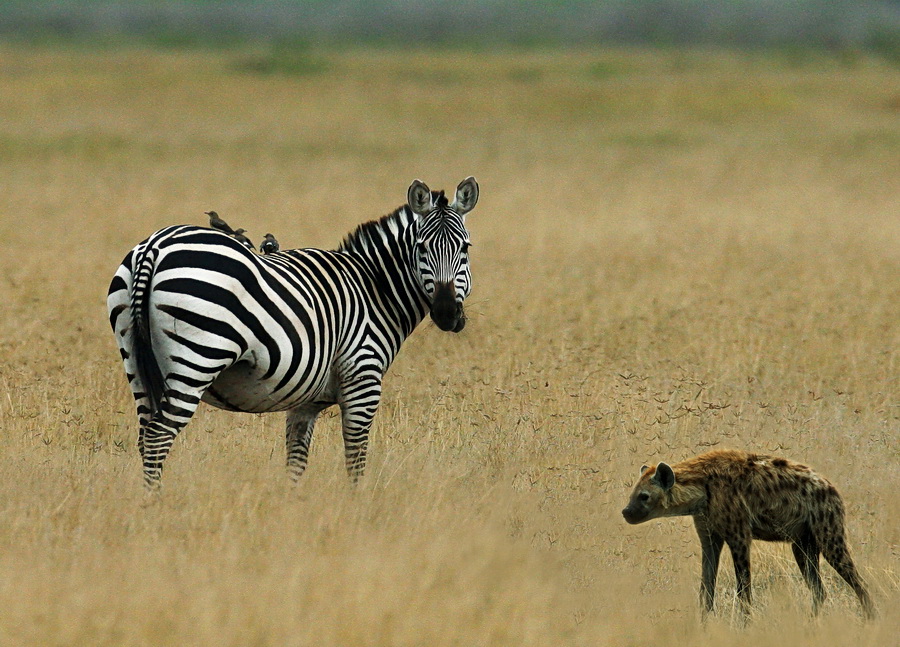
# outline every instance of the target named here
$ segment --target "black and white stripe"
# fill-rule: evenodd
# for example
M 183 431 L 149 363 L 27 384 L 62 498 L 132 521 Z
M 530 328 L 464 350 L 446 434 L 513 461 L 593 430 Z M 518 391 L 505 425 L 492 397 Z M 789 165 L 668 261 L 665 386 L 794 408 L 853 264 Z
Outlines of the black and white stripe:
M 464 220 L 478 200 L 478 185 L 472 177 L 459 184 L 452 204 L 441 192 L 433 192 L 417 179 L 409 188 L 407 204 L 385 217 L 359 226 L 336 250 L 299 249 L 258 256 L 224 233 L 193 226 L 174 226 L 157 231 L 128 254 L 114 276 L 108 294 L 108 311 L 135 399 L 140 427 L 138 443 L 147 485 L 157 485 L 165 459 L 177 434 L 190 420 L 201 400 L 223 409 L 247 412 L 287 411 L 286 439 L 288 472 L 296 480 L 305 470 L 315 419 L 322 410 L 337 403 L 341 409 L 347 470 L 355 481 L 364 471 L 369 431 L 380 400 L 382 379 L 403 343 L 428 312 L 441 330 L 459 332 L 465 324 L 463 302 L 470 290 L 469 239 Z

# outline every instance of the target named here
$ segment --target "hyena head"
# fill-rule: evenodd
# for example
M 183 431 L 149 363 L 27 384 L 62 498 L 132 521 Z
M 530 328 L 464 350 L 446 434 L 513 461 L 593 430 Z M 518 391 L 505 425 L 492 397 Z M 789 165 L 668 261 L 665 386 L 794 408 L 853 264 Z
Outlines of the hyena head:
M 662 461 L 655 467 L 642 466 L 641 475 L 633 491 L 628 504 L 622 511 L 623 516 L 629 524 L 638 524 L 662 516 L 666 516 L 669 505 L 669 495 L 675 483 L 675 475 L 671 467 Z

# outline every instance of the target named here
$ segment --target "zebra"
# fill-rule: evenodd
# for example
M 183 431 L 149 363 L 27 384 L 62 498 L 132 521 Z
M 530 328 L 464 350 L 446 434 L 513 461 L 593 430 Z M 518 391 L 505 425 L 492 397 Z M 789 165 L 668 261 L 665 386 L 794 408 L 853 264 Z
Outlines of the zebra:
M 383 377 L 406 339 L 428 313 L 441 331 L 461 332 L 467 322 L 463 304 L 471 289 L 469 254 L 470 240 L 464 219 L 478 201 L 479 186 L 472 176 L 459 183 L 453 201 L 416 179 L 408 188 L 407 204 L 381 218 L 359 225 L 335 250 L 307 249 L 284 250 L 263 256 L 255 254 L 232 237 L 212 229 L 182 224 L 158 230 L 128 253 L 114 275 L 108 291 L 108 313 L 136 405 L 139 424 L 138 443 L 145 485 L 152 490 L 159 486 L 163 464 L 178 433 L 187 425 L 201 401 L 236 413 L 287 411 L 285 439 L 288 476 L 296 483 L 305 470 L 317 415 L 332 405 L 340 406 L 346 468 L 353 483 L 364 474 L 370 429 L 381 397 Z

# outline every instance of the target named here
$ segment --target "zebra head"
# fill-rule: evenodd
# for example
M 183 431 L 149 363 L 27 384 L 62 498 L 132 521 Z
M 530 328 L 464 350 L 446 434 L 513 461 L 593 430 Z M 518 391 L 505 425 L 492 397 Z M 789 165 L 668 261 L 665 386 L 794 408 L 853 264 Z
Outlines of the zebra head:
M 478 184 L 472 176 L 458 184 L 453 202 L 449 203 L 443 192 L 432 192 L 422 181 L 414 180 L 408 191 L 408 204 L 416 216 L 414 261 L 420 285 L 428 300 L 431 318 L 441 330 L 459 332 L 465 327 L 466 319 L 462 303 L 471 290 L 471 279 L 468 250 L 470 246 L 469 235 L 465 227 L 465 216 L 476 204 L 479 193 Z

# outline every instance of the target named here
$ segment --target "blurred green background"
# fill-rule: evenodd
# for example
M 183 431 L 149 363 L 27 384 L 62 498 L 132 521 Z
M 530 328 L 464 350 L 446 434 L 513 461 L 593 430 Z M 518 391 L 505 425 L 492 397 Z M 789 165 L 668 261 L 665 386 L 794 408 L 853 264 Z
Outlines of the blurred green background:
M 312 0 L 297 2 L 265 0 L 115 0 L 88 2 L 73 0 L 0 0 L 0 36 L 6 39 L 81 38 L 102 39 L 143 38 L 165 45 L 222 44 L 248 40 L 275 39 L 308 42 L 332 41 L 457 44 L 484 46 L 503 44 L 650 44 L 663 46 L 710 45 L 737 47 L 805 47 L 876 52 L 897 61 L 900 57 L 900 0 L 555 0 L 510 2 L 506 0 Z

